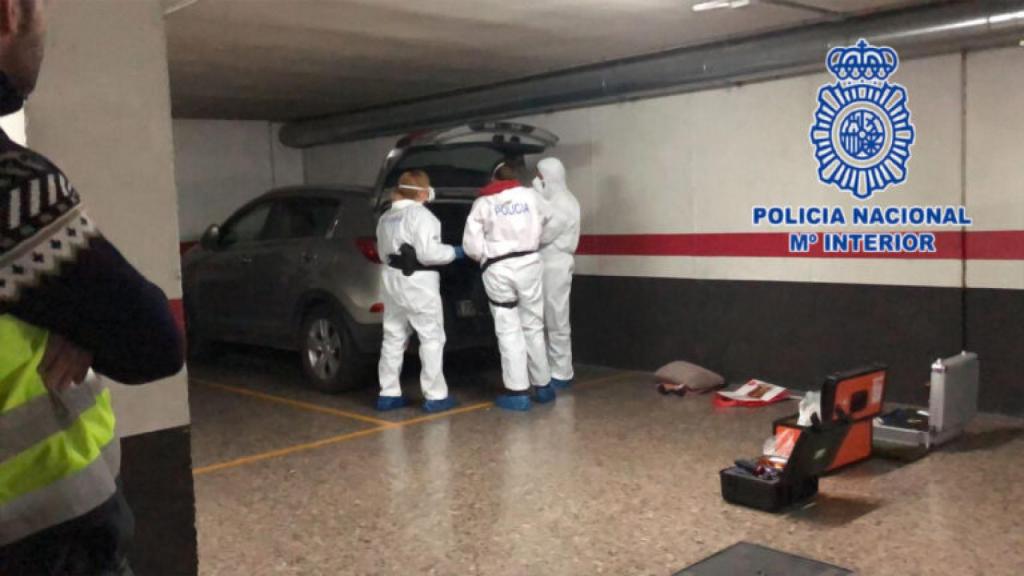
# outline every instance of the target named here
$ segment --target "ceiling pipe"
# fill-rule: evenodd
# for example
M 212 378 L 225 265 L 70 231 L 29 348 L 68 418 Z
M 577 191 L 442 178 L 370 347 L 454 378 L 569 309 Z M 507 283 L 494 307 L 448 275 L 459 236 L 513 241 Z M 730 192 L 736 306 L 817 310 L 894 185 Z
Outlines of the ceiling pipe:
M 166 6 L 163 11 L 164 17 L 166 17 L 190 7 L 191 7 L 198 3 L 201 0 L 180 0 L 178 1 Z
M 286 145 L 299 148 L 455 125 L 476 120 L 505 118 L 718 87 L 824 70 L 825 55 L 831 47 L 852 44 L 861 38 L 897 49 L 905 59 L 967 50 L 1018 45 L 1024 35 L 1024 0 L 991 0 L 933 6 L 815 25 L 731 41 L 726 41 L 580 68 L 331 116 L 289 123 L 282 128 L 279 139 Z

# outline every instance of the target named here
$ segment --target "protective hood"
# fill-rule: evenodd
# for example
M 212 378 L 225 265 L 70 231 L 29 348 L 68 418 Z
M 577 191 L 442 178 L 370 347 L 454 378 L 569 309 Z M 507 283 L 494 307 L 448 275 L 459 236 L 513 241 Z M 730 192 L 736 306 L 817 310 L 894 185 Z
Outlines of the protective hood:
M 541 159 L 536 168 L 543 178 L 543 184 L 539 191 L 546 199 L 550 199 L 557 195 L 568 191 L 566 180 L 566 172 L 564 166 L 560 160 L 553 157 Z
M 506 190 L 523 186 L 520 182 L 513 180 L 496 180 L 481 188 L 479 192 L 479 196 L 486 196 L 498 194 Z

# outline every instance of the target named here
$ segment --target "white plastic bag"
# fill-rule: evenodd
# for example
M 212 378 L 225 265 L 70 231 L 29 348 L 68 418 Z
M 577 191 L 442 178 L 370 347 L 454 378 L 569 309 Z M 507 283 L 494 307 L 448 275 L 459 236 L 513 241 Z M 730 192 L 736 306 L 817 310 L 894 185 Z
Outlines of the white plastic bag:
M 820 392 L 815 392 L 811 391 L 806 393 L 799 405 L 799 409 L 798 426 L 810 426 L 812 423 L 812 415 L 817 414 L 820 420 L 820 412 L 821 396 Z

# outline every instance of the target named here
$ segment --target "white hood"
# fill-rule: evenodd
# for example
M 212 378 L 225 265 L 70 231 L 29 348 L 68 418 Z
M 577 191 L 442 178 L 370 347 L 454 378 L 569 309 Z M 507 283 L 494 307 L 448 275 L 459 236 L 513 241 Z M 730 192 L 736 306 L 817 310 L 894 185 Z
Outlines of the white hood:
M 561 161 L 553 157 L 549 157 L 541 160 L 537 165 L 537 169 L 543 178 L 543 184 L 541 192 L 545 199 L 551 200 L 556 195 L 565 192 L 569 192 L 566 181 L 566 172 L 564 166 Z
M 581 210 L 578 201 L 567 187 L 565 166 L 557 158 L 549 157 L 540 161 L 537 165 L 537 170 L 544 177 L 540 193 L 550 204 L 551 219 L 545 224 L 542 240 L 542 253 L 549 252 L 555 253 L 574 254 L 579 243 Z

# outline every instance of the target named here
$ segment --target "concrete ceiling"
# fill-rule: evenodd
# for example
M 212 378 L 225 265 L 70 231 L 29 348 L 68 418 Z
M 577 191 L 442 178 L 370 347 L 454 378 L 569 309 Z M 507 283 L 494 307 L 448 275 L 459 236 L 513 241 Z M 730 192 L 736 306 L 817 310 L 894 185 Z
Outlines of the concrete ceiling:
M 176 117 L 290 120 L 343 112 L 604 61 L 811 23 L 829 17 L 819 12 L 761 2 L 739 9 L 694 13 L 690 8 L 697 0 L 193 0 L 162 0 L 167 8 L 182 7 L 166 16 L 173 110 Z M 798 0 L 802 4 L 852 16 L 926 2 L 922 0 Z

